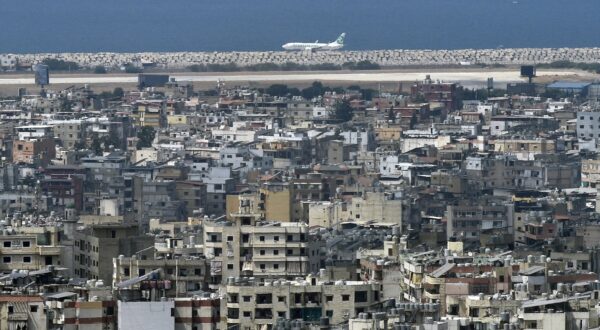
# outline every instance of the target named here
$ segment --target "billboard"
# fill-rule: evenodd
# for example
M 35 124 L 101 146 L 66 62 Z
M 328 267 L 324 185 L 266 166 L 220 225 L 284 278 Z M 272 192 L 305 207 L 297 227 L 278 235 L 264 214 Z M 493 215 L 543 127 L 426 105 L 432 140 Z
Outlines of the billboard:
M 534 66 L 530 65 L 523 65 L 525 66 L 521 66 L 521 76 L 524 77 L 535 77 L 536 75 L 536 70 Z
M 49 69 L 47 65 L 42 64 L 38 64 L 34 66 L 35 80 L 35 84 L 38 85 L 42 86 L 49 85 Z

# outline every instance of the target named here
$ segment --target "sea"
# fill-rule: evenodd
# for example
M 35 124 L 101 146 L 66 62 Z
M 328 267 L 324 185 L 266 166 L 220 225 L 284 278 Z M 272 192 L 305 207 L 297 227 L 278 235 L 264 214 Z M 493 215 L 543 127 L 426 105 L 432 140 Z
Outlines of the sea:
M 219 51 L 277 51 L 285 42 L 327 42 L 335 40 L 340 33 L 347 32 L 345 50 L 403 49 L 449 49 L 537 47 L 559 48 L 566 47 L 600 47 L 600 0 L 20 0 L 16 1 L 0 0 L 0 53 L 87 52 L 126 52 Z

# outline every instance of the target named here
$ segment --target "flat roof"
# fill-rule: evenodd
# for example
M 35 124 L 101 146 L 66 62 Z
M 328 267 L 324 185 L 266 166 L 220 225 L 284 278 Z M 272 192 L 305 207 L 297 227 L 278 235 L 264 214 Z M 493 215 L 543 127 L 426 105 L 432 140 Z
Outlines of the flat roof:
M 547 88 L 551 88 L 578 89 L 582 89 L 592 84 L 588 82 L 575 82 L 561 81 L 557 81 L 547 86 Z

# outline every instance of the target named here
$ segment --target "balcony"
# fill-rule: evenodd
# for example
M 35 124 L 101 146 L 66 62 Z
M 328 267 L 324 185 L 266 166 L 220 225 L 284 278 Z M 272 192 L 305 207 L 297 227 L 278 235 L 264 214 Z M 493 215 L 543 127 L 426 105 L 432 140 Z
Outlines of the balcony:
M 252 246 L 257 247 L 266 247 L 287 248 L 306 248 L 308 243 L 304 242 L 297 242 L 275 241 L 263 241 L 255 240 L 252 242 Z
M 424 298 L 431 300 L 437 300 L 441 299 L 441 295 L 438 293 L 431 292 L 427 291 L 424 291 Z
M 283 255 L 276 255 L 270 254 L 266 254 L 264 255 L 254 255 L 252 256 L 252 260 L 257 261 L 284 261 L 282 260 L 286 257 Z

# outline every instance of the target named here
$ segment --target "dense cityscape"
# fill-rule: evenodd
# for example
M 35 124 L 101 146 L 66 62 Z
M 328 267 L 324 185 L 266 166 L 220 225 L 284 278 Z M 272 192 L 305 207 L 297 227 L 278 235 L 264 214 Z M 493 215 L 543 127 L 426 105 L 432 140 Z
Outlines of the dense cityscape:
M 196 52 L 0 53 L 0 326 L 0 330 L 228 330 L 429 330 L 600 329 L 600 48 L 544 48 L 345 50 L 346 33 L 339 31 L 331 41 L 284 40 L 278 51 Z

